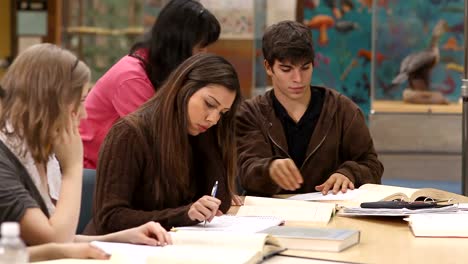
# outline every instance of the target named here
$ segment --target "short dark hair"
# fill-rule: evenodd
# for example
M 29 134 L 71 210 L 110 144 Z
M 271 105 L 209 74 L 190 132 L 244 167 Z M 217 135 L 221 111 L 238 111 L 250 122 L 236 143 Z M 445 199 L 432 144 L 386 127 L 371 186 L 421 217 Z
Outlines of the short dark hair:
M 162 9 L 150 32 L 142 42 L 137 43 L 130 49 L 130 55 L 141 48 L 148 48 L 148 58 L 145 64 L 145 70 L 155 90 L 159 88 L 172 71 L 181 63 L 192 55 L 192 50 L 197 44 L 204 48 L 218 40 L 221 29 L 219 22 L 213 14 L 197 1 L 193 0 L 172 0 Z
M 262 40 L 262 49 L 264 57 L 270 66 L 273 66 L 275 60 L 282 61 L 280 62 L 288 61 L 293 64 L 297 64 L 307 62 L 311 62 L 313 65 L 315 54 L 312 37 L 311 30 L 301 23 L 293 21 L 282 21 L 267 28 Z

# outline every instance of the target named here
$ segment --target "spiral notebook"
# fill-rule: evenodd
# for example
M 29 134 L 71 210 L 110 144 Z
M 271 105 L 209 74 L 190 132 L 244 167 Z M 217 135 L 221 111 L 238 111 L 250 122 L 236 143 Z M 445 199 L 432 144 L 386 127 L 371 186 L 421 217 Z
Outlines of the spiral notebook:
M 283 219 L 273 216 L 243 216 L 225 215 L 214 217 L 212 221 L 206 223 L 206 226 L 202 223 L 192 226 L 175 227 L 173 231 L 184 230 L 211 231 L 222 231 L 226 232 L 247 233 L 256 233 L 267 228 L 280 225 L 284 223 Z

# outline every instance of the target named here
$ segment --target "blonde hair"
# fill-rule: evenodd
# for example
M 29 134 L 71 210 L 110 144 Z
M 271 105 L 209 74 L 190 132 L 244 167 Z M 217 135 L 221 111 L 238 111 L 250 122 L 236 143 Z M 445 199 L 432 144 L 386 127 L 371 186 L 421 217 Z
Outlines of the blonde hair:
M 79 106 L 83 89 L 90 79 L 90 70 L 85 64 L 69 51 L 52 44 L 43 43 L 31 46 L 17 57 L 4 76 L 0 83 L 4 91 L 0 106 L 0 130 L 9 136 L 13 135 L 26 145 L 36 163 L 46 163 L 51 155 L 54 134 L 58 130 L 64 128 L 70 118 L 68 109 L 70 105 Z

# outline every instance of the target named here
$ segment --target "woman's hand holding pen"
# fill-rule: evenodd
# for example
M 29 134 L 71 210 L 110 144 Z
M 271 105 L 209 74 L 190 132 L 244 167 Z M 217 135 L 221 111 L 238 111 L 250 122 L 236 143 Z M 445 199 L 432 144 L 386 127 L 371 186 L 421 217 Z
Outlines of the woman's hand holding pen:
M 206 220 L 210 222 L 215 216 L 219 216 L 223 214 L 218 208 L 221 204 L 220 200 L 216 198 L 211 196 L 205 195 L 198 200 L 194 203 L 193 203 L 188 212 L 189 218 L 194 221 L 204 221 Z

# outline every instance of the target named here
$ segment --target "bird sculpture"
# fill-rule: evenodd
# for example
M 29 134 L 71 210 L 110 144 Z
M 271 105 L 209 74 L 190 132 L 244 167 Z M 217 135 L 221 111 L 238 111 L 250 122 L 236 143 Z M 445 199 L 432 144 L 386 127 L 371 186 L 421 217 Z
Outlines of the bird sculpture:
M 427 49 L 410 54 L 403 59 L 400 66 L 400 72 L 392 81 L 392 85 L 396 86 L 408 81 L 409 85 L 409 88 L 415 91 L 430 91 L 430 76 L 432 68 L 438 63 L 440 58 L 439 47 L 439 40 L 444 33 L 448 30 L 448 23 L 444 20 L 439 20 L 433 30 L 430 45 Z

